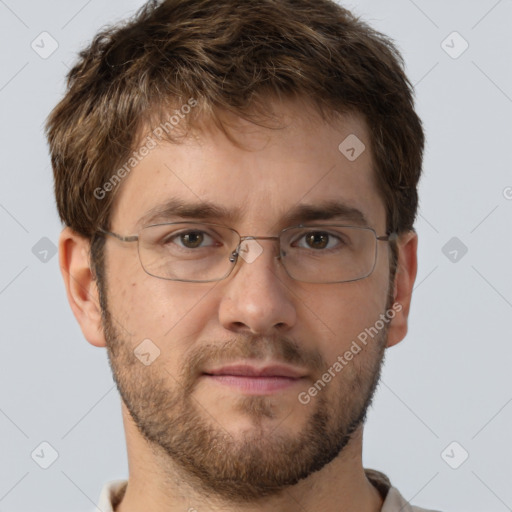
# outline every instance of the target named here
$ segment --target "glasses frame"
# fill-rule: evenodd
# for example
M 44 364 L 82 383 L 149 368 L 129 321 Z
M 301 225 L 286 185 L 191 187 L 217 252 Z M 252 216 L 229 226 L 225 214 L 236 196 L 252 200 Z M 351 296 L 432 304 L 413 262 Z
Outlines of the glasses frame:
M 137 250 L 141 266 L 146 274 L 156 278 L 171 281 L 197 283 L 217 282 L 226 279 L 233 271 L 236 266 L 240 252 L 242 242 L 246 240 L 277 240 L 279 247 L 279 256 L 276 257 L 280 262 L 288 276 L 295 281 L 313 284 L 337 284 L 358 281 L 369 277 L 373 272 L 375 268 L 377 260 L 378 245 L 376 242 L 374 261 L 372 268 L 366 275 L 353 279 L 340 281 L 324 282 L 317 283 L 309 281 L 303 281 L 290 275 L 282 259 L 283 252 L 281 248 L 280 240 L 282 234 L 291 229 L 304 228 L 318 228 L 339 227 L 360 229 L 372 232 L 377 242 L 394 242 L 398 237 L 398 233 L 394 232 L 384 235 L 377 235 L 376 231 L 371 227 L 367 226 L 357 226 L 345 224 L 327 224 L 315 225 L 301 224 L 282 229 L 278 235 L 274 236 L 263 236 L 241 235 L 237 230 L 221 224 L 195 221 L 176 221 L 148 225 L 141 228 L 138 234 L 125 236 L 117 233 L 99 228 L 96 233 L 110 236 L 122 242 L 128 243 L 137 242 Z M 140 233 L 145 229 L 152 227 L 176 225 L 174 224 L 188 224 L 219 227 L 230 230 L 238 237 L 239 241 L 236 247 L 231 253 L 228 260 L 233 264 L 231 268 L 225 275 L 218 279 L 202 280 L 192 280 L 161 277 L 151 273 L 144 267 L 140 253 Z

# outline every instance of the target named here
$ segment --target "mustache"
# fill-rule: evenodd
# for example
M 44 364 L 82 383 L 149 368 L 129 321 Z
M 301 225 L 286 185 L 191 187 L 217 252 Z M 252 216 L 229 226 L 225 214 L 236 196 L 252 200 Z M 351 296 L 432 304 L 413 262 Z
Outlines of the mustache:
M 328 365 L 319 351 L 306 347 L 289 338 L 276 334 L 262 336 L 249 333 L 244 333 L 220 343 L 209 343 L 195 346 L 187 353 L 182 372 L 183 382 L 192 383 L 208 367 L 226 365 L 244 359 L 249 359 L 255 361 L 261 361 L 271 359 L 273 363 L 284 363 L 307 368 L 313 375 L 321 374 Z

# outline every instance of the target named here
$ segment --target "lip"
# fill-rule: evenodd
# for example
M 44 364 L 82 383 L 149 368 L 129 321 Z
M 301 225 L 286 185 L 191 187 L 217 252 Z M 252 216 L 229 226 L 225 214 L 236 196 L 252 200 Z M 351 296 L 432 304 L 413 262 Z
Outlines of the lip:
M 293 379 L 298 379 L 306 376 L 298 370 L 288 366 L 282 365 L 272 365 L 259 368 L 251 365 L 230 365 L 204 372 L 206 375 L 217 376 L 228 376 L 255 377 L 285 377 Z
M 252 395 L 261 395 L 270 394 L 287 389 L 302 381 L 305 375 L 298 370 L 288 366 L 280 365 L 272 365 L 259 368 L 249 365 L 232 365 L 208 371 L 202 375 L 210 380 L 234 389 L 245 394 Z

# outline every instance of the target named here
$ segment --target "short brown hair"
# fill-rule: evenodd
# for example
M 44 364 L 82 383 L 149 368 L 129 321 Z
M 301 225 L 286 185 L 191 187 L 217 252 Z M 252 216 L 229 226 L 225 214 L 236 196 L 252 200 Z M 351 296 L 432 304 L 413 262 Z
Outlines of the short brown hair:
M 268 102 L 272 97 L 305 98 L 312 102 L 324 119 L 334 118 L 335 113 L 354 112 L 363 115 L 370 133 L 370 145 L 379 188 L 386 206 L 388 232 L 412 230 L 418 204 L 417 185 L 421 172 L 424 138 L 421 122 L 414 110 L 412 87 L 403 70 L 403 60 L 391 40 L 373 29 L 345 9 L 330 0 L 150 0 L 128 22 L 103 29 L 79 55 L 79 59 L 67 76 L 67 93 L 48 118 L 46 128 L 55 180 L 56 201 L 62 222 L 89 239 L 99 227 L 108 228 L 111 209 L 117 189 L 99 199 L 94 191 L 106 183 L 140 142 L 143 129 L 192 97 L 198 104 L 186 118 L 186 126 L 193 129 L 209 118 L 223 129 L 222 112 L 229 112 L 258 123 L 267 116 Z M 175 132 L 170 132 L 167 138 L 176 142 Z

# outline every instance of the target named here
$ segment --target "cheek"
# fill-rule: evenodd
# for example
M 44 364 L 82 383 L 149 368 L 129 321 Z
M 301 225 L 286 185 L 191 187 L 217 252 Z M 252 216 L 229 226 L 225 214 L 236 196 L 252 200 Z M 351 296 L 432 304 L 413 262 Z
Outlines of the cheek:
M 336 359 L 338 355 L 343 354 L 365 329 L 374 326 L 381 314 L 385 312 L 388 285 L 387 278 L 373 274 L 366 279 L 350 283 L 344 283 L 324 286 L 322 290 L 313 293 L 304 289 L 298 301 L 298 316 L 303 319 L 301 327 L 310 331 L 317 348 L 322 351 L 326 360 L 329 364 Z
M 209 315 L 212 316 L 212 310 L 208 303 L 207 296 L 213 284 L 198 284 L 182 283 L 163 280 L 148 275 L 143 270 L 132 272 L 131 279 L 125 279 L 120 267 L 111 272 L 108 278 L 108 294 L 109 308 L 117 323 L 122 325 L 125 334 L 131 338 L 132 344 L 136 345 L 145 339 L 150 339 L 163 351 L 172 343 L 173 349 L 179 348 L 180 343 L 190 343 L 190 338 L 200 330 L 209 310 Z

